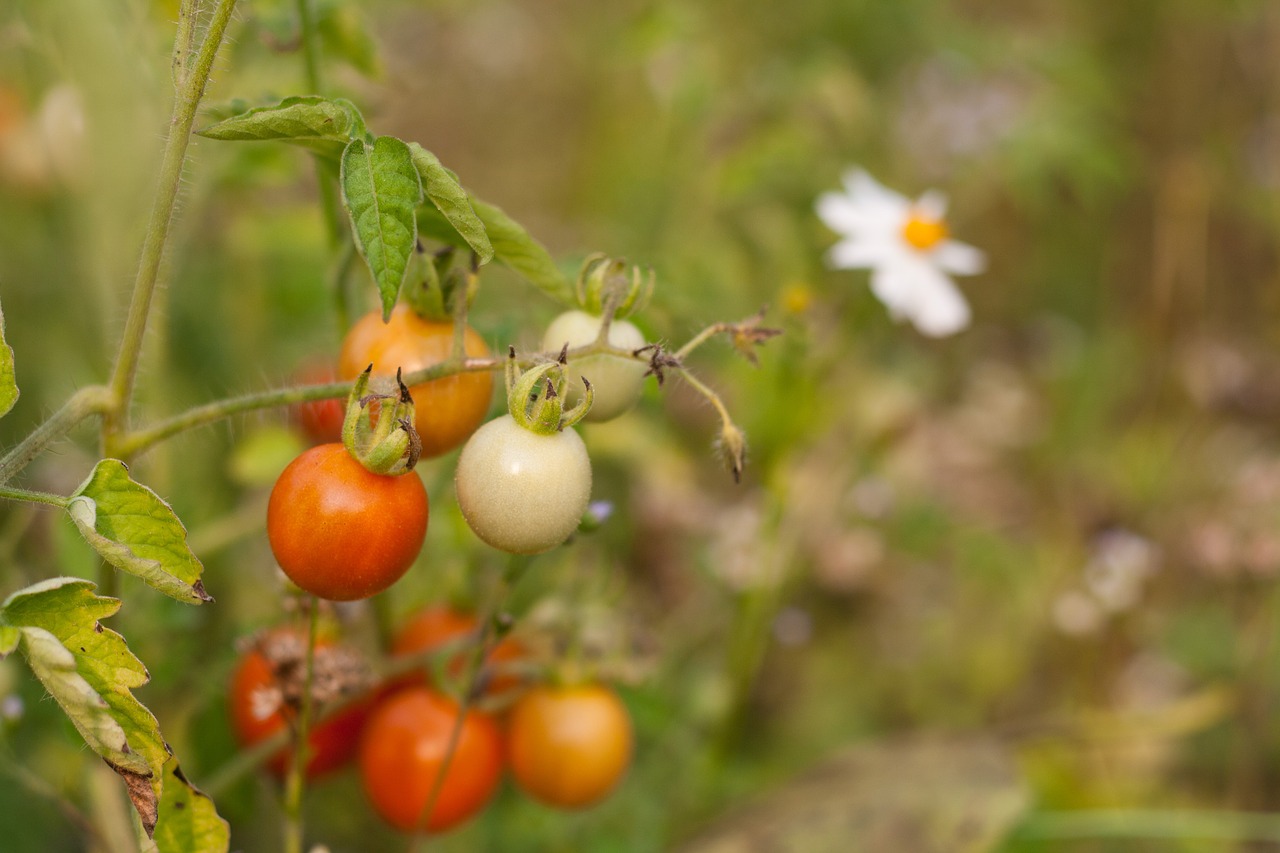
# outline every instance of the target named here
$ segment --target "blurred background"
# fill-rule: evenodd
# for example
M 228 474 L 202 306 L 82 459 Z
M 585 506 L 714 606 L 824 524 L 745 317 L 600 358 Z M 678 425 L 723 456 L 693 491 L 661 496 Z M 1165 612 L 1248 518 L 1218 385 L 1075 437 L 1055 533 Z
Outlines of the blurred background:
M 1233 813 L 1280 810 L 1280 733 L 1273 720 L 1280 683 L 1280 434 L 1280 258 L 1280 5 L 1265 0 L 700 2 L 320 1 L 326 94 L 351 97 L 376 131 L 418 141 L 546 244 L 568 271 L 597 249 L 655 268 L 658 293 L 637 322 L 651 339 L 680 343 L 711 321 L 742 319 L 768 304 L 767 324 L 784 329 L 752 368 L 720 341 L 700 349 L 690 365 L 722 394 L 751 443 L 747 475 L 736 487 L 712 454 L 716 414 L 678 381 L 649 389 L 634 415 L 583 431 L 595 466 L 594 498 L 615 506 L 604 529 L 537 562 L 511 605 L 524 630 L 566 625 L 624 694 L 638 732 L 635 767 L 615 794 L 596 809 L 564 817 L 506 790 L 480 819 L 428 846 L 442 850 L 597 851 L 1203 851 L 1271 849 L 1280 827 Z M 0 9 L 0 293 L 23 396 L 0 430 L 10 445 L 82 385 L 104 380 L 123 321 L 169 105 L 173 2 L 13 0 Z M 219 397 L 284 383 L 303 363 L 335 353 L 345 327 L 335 302 L 313 168 L 301 151 L 196 140 L 164 292 L 140 378 L 139 421 Z M 272 411 L 184 434 L 136 462 L 134 475 L 173 503 L 202 559 L 216 606 L 187 609 L 123 578 L 125 607 L 112 621 L 153 675 L 140 692 L 197 786 L 235 753 L 222 702 L 238 639 L 281 618 L 279 582 L 261 526 L 267 488 L 299 445 L 285 413 Z M 814 200 L 856 165 L 910 197 L 934 187 L 950 196 L 952 234 L 987 251 L 987 273 L 958 282 L 975 309 L 972 328 L 938 341 L 891 321 L 860 271 L 828 271 L 822 257 L 836 238 L 814 215 Z M 111 810 L 81 742 L 23 665 L 0 662 L 6 755 L 87 811 Z M 305 90 L 291 2 L 244 2 L 208 99 L 266 101 Z M 398 618 L 442 596 L 465 599 L 495 555 L 473 539 L 453 504 L 451 456 L 421 467 L 434 508 L 427 549 L 387 604 Z M 96 577 L 92 554 L 54 513 L 0 506 L 0 585 L 5 591 L 58 573 Z M 492 347 L 535 345 L 558 308 L 509 272 L 486 271 L 471 320 Z M 356 780 L 348 773 L 317 785 L 309 799 L 309 834 L 337 851 L 400 848 L 364 809 Z M 82 844 L 53 801 L 0 775 L 0 823 L 7 850 L 75 850 Z M 276 783 L 248 777 L 217 798 L 238 850 L 277 849 Z M 87 475 L 97 452 L 88 428 L 24 474 L 24 486 L 69 492 Z M 1069 818 L 1080 810 L 1125 810 L 1093 826 Z M 1173 815 L 1214 813 L 1194 831 Z

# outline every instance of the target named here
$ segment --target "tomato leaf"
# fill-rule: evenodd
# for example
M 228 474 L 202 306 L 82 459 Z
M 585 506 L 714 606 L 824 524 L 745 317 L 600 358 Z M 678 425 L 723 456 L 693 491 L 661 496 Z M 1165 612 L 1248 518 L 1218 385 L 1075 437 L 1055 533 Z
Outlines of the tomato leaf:
M 85 539 L 100 556 L 118 569 L 137 576 L 153 588 L 180 601 L 195 604 L 212 601 L 199 579 L 204 567 L 187 546 L 185 528 L 169 506 L 151 490 L 131 480 L 126 466 L 118 460 L 105 459 L 99 462 L 90 476 L 71 497 L 67 511 Z
M 158 853 L 225 853 L 229 848 L 229 827 L 226 821 L 219 817 L 212 800 L 193 786 L 181 771 L 176 758 L 171 758 L 165 767 L 162 794 L 159 804 L 159 820 L 153 836 L 154 850 Z
M 4 625 L 0 625 L 0 659 L 6 657 L 16 649 L 21 639 L 21 631 L 13 626 Z
M 467 194 L 454 173 L 443 166 L 437 156 L 415 143 L 410 143 L 409 147 L 414 163 L 422 180 L 426 196 L 472 250 L 476 252 L 481 264 L 487 263 L 494 257 L 494 249 L 487 235 L 484 224 L 477 215 Z
M 363 137 L 366 133 L 363 118 L 355 105 L 344 99 L 329 99 L 316 96 L 288 97 L 278 104 L 255 108 L 227 118 L 199 131 L 198 135 L 211 139 L 231 141 L 280 141 L 305 147 L 321 154 L 336 158 L 352 138 Z
M 409 147 L 402 141 L 393 137 L 379 137 L 370 145 L 359 139 L 352 140 L 342 154 L 340 180 L 344 203 L 348 210 L 357 244 L 372 273 L 381 295 L 384 319 L 388 318 L 395 303 L 417 241 L 415 208 L 422 202 L 423 190 Z
M 494 258 L 516 272 L 551 298 L 564 304 L 575 304 L 575 299 L 572 285 L 543 245 L 536 240 L 519 224 L 498 207 L 482 201 L 472 195 L 468 197 L 475 213 L 483 225 L 493 249 Z M 419 214 L 419 226 L 423 234 L 449 244 L 464 248 L 469 244 L 454 225 L 436 210 L 428 208 Z
M 122 777 L 146 828 L 154 828 L 160 791 L 157 774 L 170 755 L 154 718 L 132 695 L 131 689 L 146 683 L 149 675 L 118 633 L 104 628 L 98 621 L 117 612 L 120 601 L 93 595 L 94 583 L 71 578 L 56 578 L 13 593 L 0 608 L 0 619 L 7 628 L 20 632 L 19 646 L 34 674 L 62 708 L 88 745 Z
M 19 390 L 17 386 L 13 351 L 6 341 L 4 335 L 4 315 L 0 311 L 0 418 L 8 413 L 16 402 L 19 396 Z

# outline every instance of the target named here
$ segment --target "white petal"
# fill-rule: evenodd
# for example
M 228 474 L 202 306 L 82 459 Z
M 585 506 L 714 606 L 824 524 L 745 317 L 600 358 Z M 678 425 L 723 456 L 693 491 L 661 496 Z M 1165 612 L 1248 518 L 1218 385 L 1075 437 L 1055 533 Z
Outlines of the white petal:
M 910 319 L 921 333 L 934 337 L 949 336 L 968 326 L 971 316 L 969 306 L 960 292 L 944 273 L 927 263 L 919 262 L 911 274 L 914 301 L 909 311 Z
M 983 272 L 986 267 L 986 260 L 985 253 L 970 245 L 955 240 L 947 240 L 936 247 L 931 254 L 931 258 L 938 267 L 947 272 L 957 275 L 973 275 Z
M 883 242 L 867 240 L 845 239 L 834 245 L 828 252 L 827 261 L 829 267 L 837 269 L 857 269 L 875 267 L 883 263 L 893 250 Z
M 874 219 L 874 214 L 859 205 L 847 195 L 835 192 L 826 192 L 819 197 L 815 206 L 816 213 L 828 228 L 837 233 L 848 236 L 853 235 L 868 224 L 869 219 Z
M 928 190 L 920 196 L 913 206 L 914 210 L 924 218 L 939 222 L 945 218 L 948 202 L 947 196 L 939 190 Z
M 893 318 L 897 321 L 910 316 L 914 302 L 912 270 L 910 266 L 899 261 L 880 264 L 872 273 L 870 284 L 872 292 L 886 307 Z
M 904 221 L 911 202 L 904 196 L 883 186 L 862 169 L 854 169 L 845 173 L 843 179 L 849 198 L 861 207 L 878 216 Z

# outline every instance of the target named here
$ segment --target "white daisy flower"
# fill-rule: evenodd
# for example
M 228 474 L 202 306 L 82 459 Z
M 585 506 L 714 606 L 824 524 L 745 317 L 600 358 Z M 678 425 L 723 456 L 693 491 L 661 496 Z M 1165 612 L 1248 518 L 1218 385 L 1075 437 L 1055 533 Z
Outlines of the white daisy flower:
M 938 338 L 965 329 L 971 318 L 969 306 L 948 275 L 973 275 L 985 269 L 985 255 L 973 246 L 950 239 L 945 217 L 946 196 L 931 190 L 914 201 L 881 185 L 862 169 L 853 169 L 844 175 L 845 192 L 826 192 L 817 200 L 816 211 L 825 224 L 843 237 L 828 251 L 828 265 L 837 269 L 872 269 L 870 288 L 896 320 L 910 320 L 921 333 Z

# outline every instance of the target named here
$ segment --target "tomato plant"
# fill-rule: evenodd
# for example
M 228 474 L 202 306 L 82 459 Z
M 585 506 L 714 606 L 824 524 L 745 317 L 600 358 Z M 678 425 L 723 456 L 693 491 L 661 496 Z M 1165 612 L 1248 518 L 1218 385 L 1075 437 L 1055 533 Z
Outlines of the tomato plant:
M 279 699 L 280 682 L 277 676 L 277 668 L 261 649 L 292 639 L 300 648 L 307 642 L 301 632 L 291 628 L 278 628 L 264 636 L 255 647 L 244 654 L 233 672 L 228 691 L 228 707 L 233 730 L 241 745 L 249 746 L 271 737 L 286 728 L 295 713 Z M 308 737 L 309 754 L 305 770 L 308 777 L 315 778 L 340 768 L 354 759 L 357 753 L 362 729 L 370 709 L 368 703 L 359 703 L 315 724 Z M 267 768 L 277 777 L 284 778 L 292 750 L 286 746 L 267 762 Z M 317 651 L 333 646 L 329 640 L 322 638 L 315 643 Z
M 475 616 L 443 605 L 436 605 L 421 610 L 404 624 L 393 640 L 391 651 L 394 656 L 405 656 L 428 651 L 468 637 L 478 639 L 480 625 Z M 487 693 L 496 694 L 511 689 L 520 683 L 519 676 L 510 673 L 494 674 L 491 667 L 516 662 L 525 656 L 525 651 L 514 638 L 505 637 L 493 647 L 486 658 L 486 667 L 480 678 L 488 682 Z M 447 665 L 450 674 L 456 676 L 462 672 L 471 651 L 470 647 L 457 650 Z M 402 684 L 421 683 L 419 678 L 411 676 L 397 683 Z
M 406 305 L 398 305 L 385 324 L 379 312 L 366 314 L 348 331 L 340 353 L 338 371 L 342 379 L 354 379 L 371 363 L 378 374 L 394 375 L 398 367 L 407 373 L 443 362 L 451 353 L 454 333 L 452 324 L 432 321 L 421 317 Z M 422 455 L 430 458 L 448 452 L 464 442 L 485 419 L 492 395 L 493 380 L 489 372 L 463 372 L 414 386 L 409 390 L 421 404 L 417 407 L 415 425 L 422 443 Z M 482 358 L 490 353 L 479 333 L 467 326 L 464 333 L 464 350 L 467 357 Z
M 424 541 L 428 520 L 428 499 L 420 478 L 413 473 L 393 477 L 374 474 L 362 467 L 340 443 L 313 447 L 297 457 L 281 474 L 271 493 L 267 515 L 267 531 L 272 550 L 283 572 L 301 589 L 328 600 L 345 601 L 365 598 L 383 590 L 400 578 L 415 560 Z
M 494 719 L 473 710 L 462 716 L 457 742 L 441 779 L 455 725 L 459 725 L 460 711 L 455 702 L 423 687 L 402 690 L 383 701 L 370 716 L 360 747 L 359 764 L 366 794 L 377 812 L 393 826 L 408 833 L 421 829 L 436 831 L 450 829 L 478 812 L 493 795 L 500 779 L 503 765 L 502 735 Z M 427 806 L 437 783 L 440 790 L 428 815 Z
M 629 765 L 632 751 L 632 727 L 627 709 L 612 689 L 600 684 L 586 684 L 575 686 L 539 686 L 530 690 L 514 704 L 508 718 L 509 757 L 512 774 L 520 788 L 534 798 L 548 805 L 569 809 L 586 807 L 600 800 L 616 786 Z
M 567 367 L 569 403 L 576 403 L 584 393 L 581 377 L 585 377 L 594 387 L 594 401 L 584 420 L 598 422 L 611 420 L 627 412 L 635 405 L 641 393 L 646 370 L 646 363 L 607 354 L 598 354 L 570 360 Z M 572 310 L 559 315 L 548 326 L 543 339 L 544 350 L 555 352 L 566 344 L 572 348 L 590 344 L 596 340 L 604 318 L 581 310 Z M 615 318 L 610 325 L 607 339 L 609 344 L 620 349 L 635 351 L 647 345 L 643 334 L 633 323 Z

